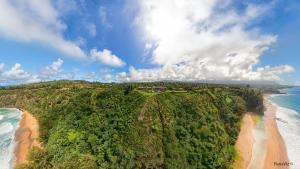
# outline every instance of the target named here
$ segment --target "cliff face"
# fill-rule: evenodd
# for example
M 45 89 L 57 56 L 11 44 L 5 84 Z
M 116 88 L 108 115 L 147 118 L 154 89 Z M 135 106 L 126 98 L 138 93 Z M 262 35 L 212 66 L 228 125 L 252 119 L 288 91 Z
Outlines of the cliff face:
M 141 88 L 113 86 L 106 87 L 87 84 L 80 84 L 80 88 L 68 84 L 57 86 L 50 84 L 41 88 L 29 86 L 0 91 L 0 106 L 12 104 L 30 111 L 37 117 L 40 125 L 40 137 L 45 147 L 41 150 L 37 149 L 32 152 L 31 161 L 25 168 L 110 168 L 229 168 L 233 162 L 235 154 L 234 146 L 240 129 L 240 120 L 245 112 L 253 108 L 260 112 L 260 95 L 259 91 L 247 88 L 240 88 L 200 86 L 195 89 L 189 86 L 187 91 L 184 86 L 174 87 L 170 90 L 166 88 L 162 91 L 150 91 L 140 90 Z M 3 99 L 13 96 L 10 101 L 1 101 Z

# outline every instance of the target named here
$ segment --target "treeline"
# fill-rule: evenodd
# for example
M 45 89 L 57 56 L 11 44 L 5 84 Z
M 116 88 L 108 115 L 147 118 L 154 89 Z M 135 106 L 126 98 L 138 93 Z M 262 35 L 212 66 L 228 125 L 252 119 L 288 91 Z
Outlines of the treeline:
M 205 84 L 197 84 L 173 83 L 109 84 L 63 81 L 13 87 L 5 90 L 0 90 L 0 107 L 16 107 L 26 109 L 35 115 L 38 119 L 40 127 L 40 139 L 43 144 L 43 149 L 35 149 L 31 152 L 28 164 L 18 167 L 24 169 L 47 169 L 54 168 L 59 169 L 138 168 L 212 168 L 230 168 L 234 161 L 236 154 L 234 147 L 239 131 L 241 118 L 246 111 L 256 111 L 261 112 L 263 108 L 261 91 L 245 87 L 218 86 Z M 152 86 L 166 86 L 168 90 L 157 92 L 147 92 L 138 87 L 147 85 Z M 180 87 L 181 91 L 177 91 Z

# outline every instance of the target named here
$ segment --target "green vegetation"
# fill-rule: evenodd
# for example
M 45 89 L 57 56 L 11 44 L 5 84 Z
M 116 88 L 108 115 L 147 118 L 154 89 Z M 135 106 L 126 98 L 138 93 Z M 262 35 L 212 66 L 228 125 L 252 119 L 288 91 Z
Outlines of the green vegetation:
M 258 114 L 252 114 L 251 117 L 254 123 L 256 124 L 258 122 L 262 120 L 263 116 Z
M 240 121 L 245 111 L 259 111 L 263 109 L 261 92 L 250 88 L 190 83 L 148 83 L 114 84 L 90 83 L 79 81 L 58 81 L 11 87 L 0 91 L 0 107 L 16 107 L 26 109 L 37 117 L 40 127 L 40 139 L 44 146 L 42 149 L 35 148 L 31 153 L 29 159 L 30 163 L 19 167 L 25 169 L 94 169 L 143 168 L 168 168 L 173 169 L 198 168 L 219 169 L 231 168 L 235 158 L 235 152 L 234 145 L 240 129 Z

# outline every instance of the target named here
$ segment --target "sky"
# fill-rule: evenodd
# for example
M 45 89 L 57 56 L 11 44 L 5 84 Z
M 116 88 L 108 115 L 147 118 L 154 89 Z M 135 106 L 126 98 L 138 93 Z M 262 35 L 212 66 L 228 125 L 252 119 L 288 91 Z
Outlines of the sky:
M 149 81 L 206 81 L 204 80 L 275 82 L 283 84 L 300 85 L 300 45 L 300 1 L 295 0 L 154 0 L 9 0 L 0 0 L 0 85 L 7 85 L 64 79 L 108 82 Z

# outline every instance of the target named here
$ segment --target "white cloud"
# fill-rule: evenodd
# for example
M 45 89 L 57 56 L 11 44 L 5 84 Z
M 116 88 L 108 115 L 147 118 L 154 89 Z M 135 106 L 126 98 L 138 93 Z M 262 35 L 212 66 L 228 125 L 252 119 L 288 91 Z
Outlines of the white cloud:
M 41 42 L 54 48 L 68 55 L 79 58 L 84 58 L 85 56 L 84 52 L 74 43 L 70 41 L 64 39 L 62 32 L 68 28 L 60 19 L 60 13 L 52 5 L 50 0 L 34 0 L 22 1 L 0 0 L 0 35 L 5 37 L 12 38 L 18 41 L 25 42 Z
M 55 0 L 54 3 L 55 8 L 56 6 L 57 11 L 58 11 L 63 14 L 66 14 L 72 11 L 78 10 L 78 8 L 77 4 L 75 0 Z
M 295 71 L 296 70 L 292 67 L 288 65 L 284 65 L 280 66 L 274 67 L 267 66 L 260 68 L 257 69 L 257 74 L 259 74 L 264 77 L 269 78 L 268 80 L 280 80 L 280 78 L 276 75 L 279 75 L 287 73 L 291 73 Z
M 42 81 L 41 80 L 39 76 L 40 75 L 32 75 L 31 77 L 27 79 L 28 80 L 20 83 L 25 83 L 23 82 L 28 83 L 34 83 Z
M 45 67 L 41 72 L 40 76 L 43 78 L 51 78 L 55 76 L 62 71 L 61 68 L 64 62 L 63 60 L 59 58 L 50 65 Z
M 69 5 L 71 5 L 62 10 L 63 6 L 67 5 L 67 1 L 63 0 L 54 1 L 46 0 L 31 0 L 25 1 L 19 0 L 15 1 L 5 0 L 0 0 L 0 36 L 16 40 L 22 42 L 40 42 L 45 45 L 49 46 L 60 51 L 69 56 L 82 59 L 88 60 L 91 58 L 79 47 L 85 45 L 85 39 L 79 37 L 76 42 L 71 41 L 64 38 L 63 34 L 67 29 L 67 25 L 60 19 L 63 17 L 62 15 L 68 12 L 77 8 L 76 2 L 72 0 Z M 97 34 L 96 25 L 92 23 L 85 25 L 90 35 L 94 37 Z M 115 56 L 111 54 L 112 64 L 118 66 L 124 63 Z M 101 15 L 104 23 L 106 20 L 106 14 L 104 8 Z
M 96 49 L 92 49 L 90 52 L 90 56 L 93 61 L 99 61 L 103 64 L 115 67 L 121 67 L 126 65 L 127 64 L 123 61 L 117 56 L 113 54 L 112 53 L 110 50 L 106 49 L 102 50 L 104 51 L 99 51 Z
M 58 59 L 54 61 L 49 65 L 44 67 L 40 72 L 36 73 L 30 73 L 22 69 L 22 64 L 17 63 L 9 69 L 5 70 L 5 66 L 2 62 L 0 65 L 0 85 L 6 85 L 26 83 L 31 83 L 43 81 L 56 80 L 62 79 L 79 80 L 97 81 L 101 80 L 108 81 L 114 81 L 112 74 L 113 69 L 107 68 L 101 68 L 98 72 L 82 73 L 79 69 L 75 69 L 72 71 L 67 72 L 62 69 L 64 62 L 62 59 L 58 58 Z M 105 49 L 106 50 L 98 52 L 95 48 L 94 53 L 95 61 L 99 61 L 103 64 L 108 64 L 111 66 L 120 66 L 126 64 L 118 58 L 109 51 Z
M 21 64 L 17 63 L 11 68 L 11 69 L 2 73 L 3 78 L 15 81 L 24 80 L 28 79 L 31 75 L 27 72 L 25 71 L 21 68 Z
M 267 5 L 257 5 L 249 4 L 245 10 L 237 12 L 231 6 L 233 1 L 229 0 L 203 0 L 199 1 L 195 0 L 143 0 L 135 2 L 140 6 L 140 13 L 136 19 L 136 22 L 143 32 L 147 49 L 151 46 L 153 50 L 151 59 L 154 64 L 157 64 L 157 68 L 147 69 L 140 69 L 130 68 L 128 73 L 121 73 L 118 78 L 125 80 L 140 81 L 165 80 L 202 80 L 206 79 L 211 80 L 278 80 L 280 74 L 290 72 L 290 67 L 284 66 L 276 67 L 254 68 L 264 51 L 268 50 L 271 45 L 276 42 L 277 36 L 260 33 L 258 28 L 250 28 L 252 22 L 261 18 L 268 9 Z
M 113 26 L 108 22 L 107 15 L 107 8 L 103 6 L 100 6 L 98 11 L 100 19 L 102 26 L 104 26 L 106 28 L 110 28 Z
M 96 81 L 97 79 L 97 74 L 94 72 L 89 72 L 91 73 L 83 74 L 80 79 L 88 81 Z
M 39 81 L 41 80 L 37 78 L 37 75 L 33 75 L 29 73 L 22 69 L 22 65 L 18 63 L 17 63 L 9 69 L 8 70 L 4 70 L 4 64 L 0 64 L 0 84 L 2 85 L 6 85 L 20 83 L 27 83 L 35 81 Z
M 18 63 L 17 63 L 8 70 L 4 70 L 4 64 L 0 64 L 0 83 L 5 85 L 9 84 L 28 83 L 38 82 L 44 80 L 59 79 L 62 74 L 62 70 L 61 68 L 63 64 L 63 60 L 62 59 L 58 59 L 52 63 L 48 66 L 45 67 L 41 72 L 37 74 L 33 74 L 26 71 L 22 69 L 22 65 Z
M 0 63 L 0 72 L 1 74 L 4 69 L 5 65 L 2 63 Z
M 297 81 L 293 84 L 296 86 L 300 86 L 300 81 Z
M 104 81 L 108 81 L 109 82 L 113 80 L 114 80 L 113 77 L 114 76 L 110 74 L 106 74 L 103 79 Z
M 88 23 L 90 24 L 87 24 L 87 29 L 89 33 L 90 36 L 95 37 L 97 34 L 96 25 L 92 23 Z
M 76 38 L 78 39 L 75 40 L 75 44 L 77 44 L 79 46 L 85 46 L 86 44 L 86 39 L 80 36 Z

